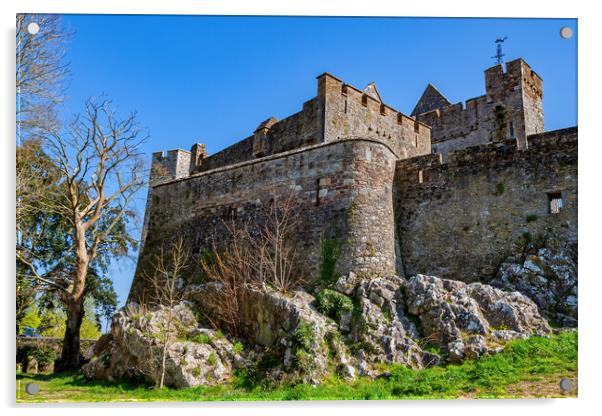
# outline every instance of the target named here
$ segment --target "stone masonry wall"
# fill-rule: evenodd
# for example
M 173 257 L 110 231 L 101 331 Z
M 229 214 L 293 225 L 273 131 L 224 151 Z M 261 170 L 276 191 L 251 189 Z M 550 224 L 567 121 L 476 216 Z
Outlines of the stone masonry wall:
M 317 97 L 306 102 L 303 106 L 303 110 L 277 122 L 267 130 L 267 148 L 262 156 L 277 154 L 310 145 L 322 142 L 319 101 Z M 206 171 L 236 163 L 255 159 L 253 152 L 253 146 L 254 136 L 250 136 L 231 146 L 204 159 L 199 170 Z
M 184 238 L 193 254 L 197 254 L 204 248 L 211 248 L 214 237 L 220 239 L 224 220 L 234 218 L 238 221 L 255 218 L 260 204 L 276 196 L 294 193 L 302 226 L 295 235 L 295 244 L 299 247 L 300 257 L 299 268 L 310 281 L 316 278 L 320 262 L 321 238 L 337 238 L 341 247 L 341 254 L 337 266 L 339 273 L 353 272 L 375 276 L 395 273 L 395 255 L 392 184 L 396 158 L 389 148 L 378 142 L 356 139 L 318 145 L 197 174 L 189 177 L 152 187 L 147 207 L 148 231 L 130 294 L 131 301 L 139 296 L 145 285 L 143 277 L 150 258 L 163 243 L 173 241 L 177 235 Z
M 510 139 L 515 139 L 518 146 L 523 149 L 528 135 L 544 132 L 542 101 L 543 93 L 542 80 L 521 58 L 506 63 L 506 72 L 501 64 L 485 70 L 486 95 L 467 100 L 465 105 L 458 103 L 417 115 L 417 119 L 431 127 L 431 139 L 434 151 L 443 154 L 445 160 L 450 152 L 471 146 Z
M 318 78 L 319 97 L 323 97 L 325 101 L 324 120 L 324 137 L 326 142 L 354 137 L 367 138 L 383 142 L 392 149 L 399 160 L 414 156 L 427 154 L 431 153 L 430 129 L 426 125 L 403 114 L 356 88 L 343 82 L 329 74 L 324 74 Z
M 527 150 L 519 150 L 513 140 L 470 148 L 450 154 L 448 163 L 443 163 L 440 155 L 430 155 L 397 162 L 395 177 L 395 198 L 396 224 L 400 245 L 399 249 L 404 272 L 408 274 L 419 273 L 466 281 L 487 281 L 507 255 L 520 251 L 526 239 L 553 235 L 557 238 L 577 242 L 577 128 L 571 128 L 529 136 Z M 561 193 L 563 207 L 557 215 L 550 212 L 550 199 L 556 191 Z

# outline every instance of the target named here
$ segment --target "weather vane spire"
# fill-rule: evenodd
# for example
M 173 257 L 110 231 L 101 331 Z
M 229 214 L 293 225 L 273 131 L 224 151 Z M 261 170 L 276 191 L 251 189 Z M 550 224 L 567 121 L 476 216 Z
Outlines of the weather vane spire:
M 504 55 L 502 51 L 502 44 L 506 39 L 507 41 L 507 36 L 502 37 L 504 38 L 497 38 L 495 42 L 497 46 L 496 53 L 497 54 L 491 58 L 497 59 L 496 60 L 497 65 L 502 64 Z

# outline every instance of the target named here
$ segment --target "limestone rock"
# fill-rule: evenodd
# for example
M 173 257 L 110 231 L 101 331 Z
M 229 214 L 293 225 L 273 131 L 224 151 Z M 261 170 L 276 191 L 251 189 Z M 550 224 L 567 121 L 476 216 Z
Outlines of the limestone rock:
M 405 299 L 409 313 L 418 316 L 423 337 L 436 345 L 448 354 L 450 361 L 458 361 L 465 358 L 476 358 L 489 351 L 497 351 L 503 341 L 535 335 L 547 335 L 551 330 L 545 319 L 540 315 L 534 302 L 518 292 L 505 292 L 488 285 L 477 283 L 468 284 L 461 282 L 442 279 L 430 276 L 418 275 L 403 282 Z
M 577 271 L 577 250 L 574 245 L 561 243 L 558 239 L 550 239 L 545 247 L 533 250 L 526 255 L 518 254 L 510 256 L 503 262 L 496 275 L 490 284 L 505 290 L 518 291 L 532 299 L 537 305 L 542 314 L 564 326 L 576 326 L 578 315 L 577 294 L 578 290 Z
M 342 275 L 337 281 L 335 285 L 335 289 L 340 292 L 346 295 L 352 295 L 354 292 L 361 279 L 360 280 L 355 273 L 351 272 L 347 275 Z
M 394 276 L 363 281 L 358 287 L 356 293 L 356 299 L 359 306 L 359 312 L 354 320 L 351 336 L 354 343 L 360 347 L 358 358 L 360 365 L 360 374 L 367 375 L 372 374 L 368 365 L 380 362 L 403 364 L 413 368 L 422 368 L 437 364 L 440 360 L 439 356 L 423 350 L 415 340 L 419 338 L 419 333 L 414 323 L 409 319 L 404 310 L 403 295 L 401 291 L 402 278 Z
M 244 335 L 249 342 L 269 351 L 279 358 L 279 365 L 271 371 L 274 377 L 293 376 L 307 383 L 318 384 L 327 373 L 328 351 L 323 341 L 328 333 L 337 331 L 336 324 L 315 309 L 315 298 L 307 292 L 300 290 L 285 294 L 272 290 L 244 286 L 241 290 L 239 317 Z M 200 305 L 204 305 L 208 289 L 203 285 L 198 285 L 189 289 L 189 299 Z M 214 286 L 208 290 L 220 290 Z
M 127 379 L 136 379 L 158 384 L 161 374 L 161 367 L 166 329 L 170 318 L 170 309 L 163 307 L 147 312 L 132 304 L 117 312 L 113 320 L 112 330 L 110 338 L 106 337 L 95 350 L 95 355 L 82 369 L 87 378 L 112 380 Z M 171 321 L 175 323 L 177 330 L 166 350 L 165 385 L 177 388 L 216 384 L 226 380 L 231 376 L 232 363 L 237 358 L 229 341 L 216 336 L 215 332 L 204 328 L 199 329 L 193 313 L 184 302 L 171 309 Z M 190 339 L 202 332 L 208 336 L 208 343 L 178 340 L 182 337 Z

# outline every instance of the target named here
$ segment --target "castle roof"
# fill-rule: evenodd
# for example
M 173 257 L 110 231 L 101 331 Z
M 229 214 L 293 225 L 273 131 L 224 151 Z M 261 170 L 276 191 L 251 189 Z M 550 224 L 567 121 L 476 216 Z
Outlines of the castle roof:
M 451 105 L 451 102 L 440 92 L 431 84 L 429 83 L 425 89 L 421 97 L 414 108 L 411 114 L 413 116 L 424 113 Z
M 371 82 L 364 88 L 363 93 L 364 93 L 378 101 L 382 103 L 382 100 L 380 95 L 377 89 L 375 83 Z

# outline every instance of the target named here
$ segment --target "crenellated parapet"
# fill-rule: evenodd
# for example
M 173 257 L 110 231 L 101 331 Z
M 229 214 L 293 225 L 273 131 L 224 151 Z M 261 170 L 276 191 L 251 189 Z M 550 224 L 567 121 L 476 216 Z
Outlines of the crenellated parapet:
M 464 103 L 452 104 L 430 84 L 414 109 L 417 119 L 430 126 L 433 151 L 441 153 L 446 157 L 450 152 L 479 144 L 503 141 L 510 139 L 515 141 L 517 147 L 525 148 L 527 136 L 545 131 L 542 105 L 543 93 L 543 84 L 541 79 L 524 60 L 518 59 L 506 63 L 505 67 L 500 64 L 485 70 L 485 86 L 486 94 L 468 100 Z
M 318 77 L 318 97 L 324 105 L 324 141 L 329 142 L 355 136 L 369 138 L 382 142 L 393 149 L 398 159 L 403 159 L 431 152 L 430 129 L 426 124 L 404 114 L 392 107 L 382 102 L 375 85 L 371 83 L 363 90 L 347 84 L 330 74 L 326 73 Z

